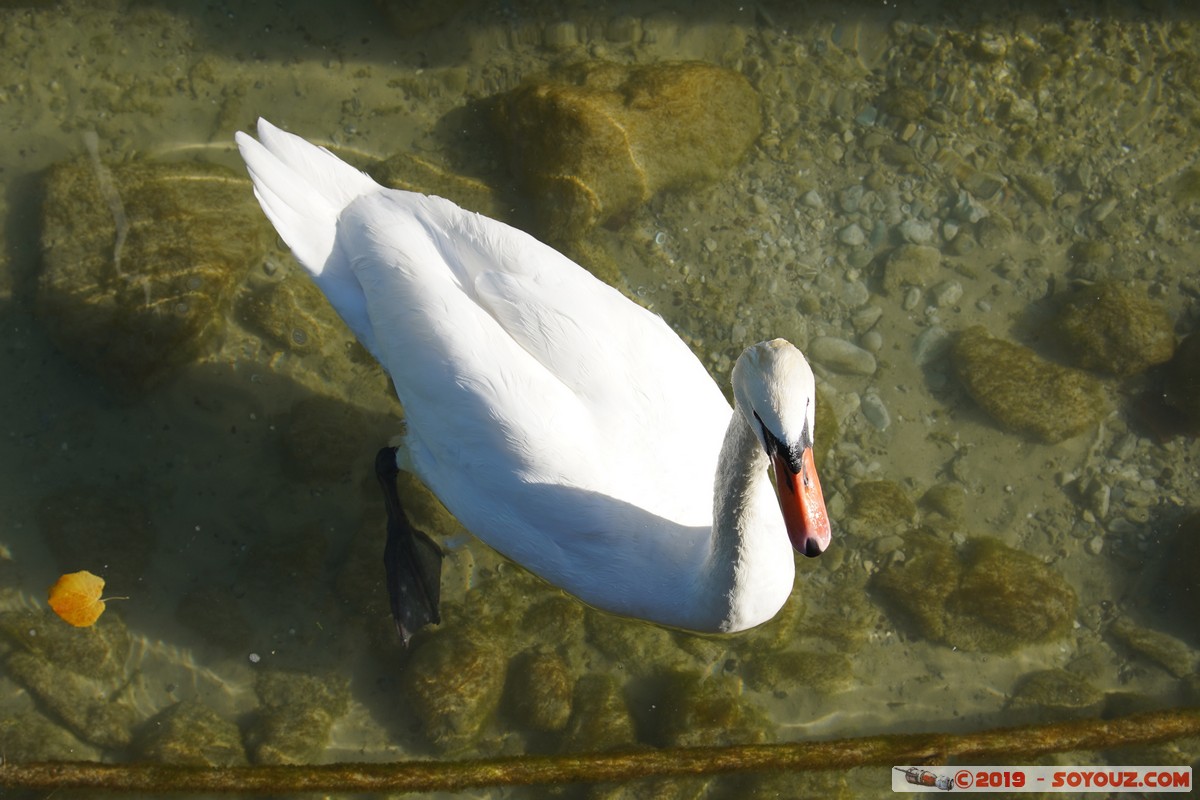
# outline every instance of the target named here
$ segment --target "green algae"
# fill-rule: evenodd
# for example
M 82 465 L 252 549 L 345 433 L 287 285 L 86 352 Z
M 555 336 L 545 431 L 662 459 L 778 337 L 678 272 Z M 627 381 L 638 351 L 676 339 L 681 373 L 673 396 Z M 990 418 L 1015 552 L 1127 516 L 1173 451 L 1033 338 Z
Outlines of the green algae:
M 320 676 L 285 670 L 270 670 L 259 673 L 254 688 L 260 702 L 260 707 L 246 734 L 246 744 L 254 762 L 261 764 L 302 764 L 316 762 L 328 744 L 334 722 L 347 712 L 349 704 L 349 685 L 347 679 L 338 675 Z
M 966 650 L 1009 653 L 1022 645 L 1052 640 L 1067 632 L 1075 616 L 1076 594 L 1063 578 L 1036 558 L 1013 549 L 991 537 L 976 537 L 959 549 L 927 531 L 915 530 L 904 537 L 905 560 L 891 563 L 874 576 L 870 586 L 889 610 L 909 622 L 926 638 Z
M 992 337 L 982 326 L 974 326 L 963 332 L 953 346 L 952 355 L 956 373 L 969 394 L 978 405 L 1005 428 L 1051 443 L 1079 435 L 1097 424 L 1110 410 L 1110 402 L 1104 385 L 1088 373 L 1054 364 L 1041 358 L 1028 348 Z
M 413 652 L 403 674 L 404 698 L 421 724 L 421 728 L 430 743 L 442 751 L 458 750 L 471 744 L 499 707 L 506 673 L 506 656 L 493 642 L 443 628 L 412 642 Z
M 140 758 L 163 763 L 207 767 L 243 765 L 247 763 L 239 728 L 197 700 L 185 700 L 166 708 L 145 723 L 134 743 L 134 749 Z
M 849 514 L 864 525 L 875 527 L 889 526 L 903 522 L 911 522 L 916 515 L 916 507 L 899 484 L 891 480 L 862 481 L 851 488 L 848 510 Z
M 1011 702 L 1014 707 L 1030 707 L 1055 710 L 1096 710 L 1103 699 L 1103 694 L 1081 676 L 1063 669 L 1037 670 L 1021 676 L 1013 690 Z
M 631 211 L 658 192 L 716 178 L 739 161 L 761 130 L 759 97 L 743 76 L 729 70 L 693 61 L 632 67 L 599 62 L 579 65 L 550 80 L 529 83 L 500 98 L 495 109 L 496 128 L 507 141 L 511 166 L 524 182 L 538 210 L 540 227 L 552 240 L 571 239 L 598 224 Z
M 1065 299 L 1055 319 L 1054 328 L 1080 367 L 1121 376 L 1132 375 L 1169 360 L 1174 353 L 1175 341 L 1172 321 L 1163 305 L 1148 298 L 1145 293 L 1126 285 L 1113 282 L 1103 282 L 1075 290 Z
M 37 281 L 36 310 L 52 339 L 67 355 L 95 372 L 107 385 L 128 397 L 157 383 L 206 351 L 221 331 L 237 285 L 266 251 L 271 240 L 268 226 L 257 211 L 246 180 L 223 168 L 201 164 L 153 164 L 137 162 L 106 168 L 81 159 L 57 165 L 48 174 L 42 224 L 42 271 Z

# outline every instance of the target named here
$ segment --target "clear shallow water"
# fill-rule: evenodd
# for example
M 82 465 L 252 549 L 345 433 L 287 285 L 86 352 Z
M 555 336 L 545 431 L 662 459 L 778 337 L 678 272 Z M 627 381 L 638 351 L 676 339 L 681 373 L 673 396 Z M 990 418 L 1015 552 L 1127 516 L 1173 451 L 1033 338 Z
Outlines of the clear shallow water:
M 618 743 L 661 744 L 800 739 L 900 731 L 953 730 L 1194 702 L 1195 682 L 1112 637 L 1114 617 L 1175 638 L 1194 671 L 1195 620 L 1159 576 L 1177 522 L 1197 505 L 1195 440 L 1155 441 L 1129 419 L 1136 381 L 1113 382 L 1117 411 L 1080 436 L 1049 446 L 1000 430 L 964 396 L 942 354 L 920 365 L 913 352 L 924 331 L 983 325 L 993 334 L 1037 347 L 1048 295 L 1079 279 L 1133 282 L 1167 310 L 1180 337 L 1196 329 L 1195 204 L 1185 185 L 1195 155 L 1196 31 L 1188 13 L 1167 5 L 1150 14 L 1033 8 L 982 22 L 953 9 L 813 8 L 802 16 L 770 6 L 672 13 L 668 8 L 446 7 L 450 21 L 418 32 L 369 7 L 256 8 L 67 5 L 0 10 L 0 166 L 4 180 L 4 323 L 2 595 L 6 609 L 35 608 L 59 572 L 88 567 L 130 600 L 109 610 L 129 627 L 126 664 L 95 691 L 129 710 L 133 728 L 180 700 L 196 700 L 255 740 L 275 696 L 262 675 L 301 675 L 279 692 L 329 726 L 329 741 L 307 757 L 319 761 L 586 750 Z M 835 547 L 819 561 L 800 561 L 795 599 L 771 625 L 728 639 L 682 635 L 590 612 L 495 556 L 429 503 L 415 498 L 422 525 L 450 539 L 439 646 L 405 656 L 394 643 L 378 586 L 382 526 L 370 456 L 398 427 L 385 376 L 348 346 L 348 334 L 302 299 L 273 339 L 247 294 L 304 280 L 283 253 L 272 252 L 247 275 L 218 340 L 166 382 L 131 397 L 105 390 L 87 366 L 64 358 L 34 310 L 44 169 L 85 152 L 84 133 L 95 130 L 103 160 L 236 163 L 228 144 L 259 115 L 366 161 L 404 152 L 511 192 L 502 153 L 472 105 L 564 63 L 597 59 L 634 63 L 696 58 L 744 73 L 763 99 L 763 133 L 747 157 L 716 184 L 662 196 L 585 240 L 596 258 L 616 262 L 630 292 L 678 328 L 722 383 L 742 346 L 778 334 L 805 346 L 822 335 L 866 346 L 878 359 L 871 375 L 847 375 L 816 365 L 839 428 L 822 473 L 835 521 Z M 961 489 L 966 508 L 940 535 L 950 542 L 991 535 L 1049 565 L 1079 597 L 1072 627 L 1063 636 L 1003 653 L 970 652 L 924 638 L 866 590 L 873 576 L 898 560 L 910 522 L 870 523 L 849 506 L 855 485 L 890 479 L 914 502 L 939 484 Z M 1063 668 L 1097 693 L 1081 710 L 1014 707 L 1023 675 Z M 938 248 L 942 261 L 925 290 L 893 292 L 885 284 L 887 254 L 906 239 Z M 47 509 L 84 503 L 98 533 L 79 558 L 54 547 Z M 410 700 L 439 678 L 482 708 L 462 733 Z M 0 680 L 5 716 L 61 731 L 61 721 L 8 676 Z M 577 721 L 546 731 L 519 708 L 549 685 Z M 83 742 L 77 732 L 43 745 L 42 757 L 125 758 L 129 748 Z M 822 779 L 867 795 L 887 788 L 881 771 Z M 549 654 L 546 678 L 533 688 L 503 680 Z M 1185 748 L 1138 754 L 1137 763 L 1186 763 L 1196 755 Z M 10 753 L 32 738 L 5 729 Z M 666 797 L 698 791 L 667 785 Z

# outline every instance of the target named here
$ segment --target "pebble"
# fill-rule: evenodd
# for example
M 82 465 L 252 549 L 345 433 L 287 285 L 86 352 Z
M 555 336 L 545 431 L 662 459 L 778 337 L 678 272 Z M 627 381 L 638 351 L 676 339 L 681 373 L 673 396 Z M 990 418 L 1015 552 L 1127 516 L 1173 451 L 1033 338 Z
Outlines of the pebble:
M 1094 536 L 1088 540 L 1086 546 L 1089 553 L 1093 555 L 1100 555 L 1103 549 L 1103 538 L 1100 536 Z
M 861 410 L 865 418 L 877 429 L 881 431 L 886 430 L 891 423 L 890 414 L 880 397 L 872 391 L 863 395 L 861 399 Z
M 934 232 L 931 226 L 927 223 L 912 219 L 907 219 L 899 224 L 898 229 L 899 234 L 905 241 L 915 244 L 927 244 L 932 240 Z
M 954 211 L 958 219 L 972 223 L 975 223 L 988 216 L 988 210 L 966 191 L 960 191 Z
M 941 282 L 933 287 L 931 291 L 931 295 L 935 305 L 940 308 L 944 308 L 953 306 L 962 298 L 963 290 L 961 283 L 952 280 Z
M 940 326 L 933 326 L 926 329 L 914 339 L 912 351 L 914 360 L 917 365 L 922 366 L 934 360 L 942 357 L 949 343 L 949 332 Z
M 866 304 L 870 298 L 870 292 L 866 285 L 860 281 L 846 281 L 843 285 L 842 296 L 847 306 L 851 308 L 855 308 Z
M 842 229 L 839 234 L 840 241 L 845 244 L 854 247 L 858 247 L 862 245 L 866 242 L 866 237 L 861 227 L 857 223 L 854 223 Z
M 802 202 L 805 206 L 816 209 L 824 208 L 824 202 L 819 193 L 815 190 L 808 190 L 802 197 Z
M 883 311 L 881 307 L 874 305 L 870 305 L 854 311 L 851 317 L 851 322 L 856 331 L 862 332 L 868 330 L 879 320 L 882 315 Z
M 876 359 L 870 352 L 848 341 L 832 337 L 823 336 L 811 340 L 808 350 L 811 356 L 818 362 L 833 371 L 845 374 L 864 375 L 873 375 L 877 367 Z
M 839 203 L 842 210 L 847 213 L 854 213 L 858 211 L 865 191 L 863 186 L 859 185 L 853 185 L 843 190 L 839 194 Z
M 914 286 L 907 289 L 902 302 L 902 308 L 906 311 L 911 311 L 915 309 L 920 302 L 922 293 L 919 288 Z
M 855 122 L 864 126 L 874 125 L 878 117 L 878 109 L 868 104 L 855 118 Z
M 1117 204 L 1117 200 L 1110 197 L 1100 202 L 1092 208 L 1091 215 L 1094 221 L 1100 222 L 1107 218 L 1115 208 Z
M 573 22 L 554 22 L 546 26 L 542 38 L 544 46 L 552 50 L 565 50 L 575 46 L 579 40 L 577 28 Z
M 861 338 L 862 347 L 873 353 L 877 353 L 882 349 L 883 343 L 883 337 L 878 331 L 872 330 L 866 332 Z

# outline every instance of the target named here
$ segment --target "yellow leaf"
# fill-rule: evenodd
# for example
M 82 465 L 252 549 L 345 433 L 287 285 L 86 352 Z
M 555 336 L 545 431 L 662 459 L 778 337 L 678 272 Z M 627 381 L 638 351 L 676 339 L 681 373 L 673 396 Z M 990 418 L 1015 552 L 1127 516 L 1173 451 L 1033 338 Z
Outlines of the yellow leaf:
M 103 579 L 85 570 L 62 575 L 49 590 L 49 604 L 56 614 L 69 624 L 78 627 L 85 627 L 93 625 L 105 609 L 105 602 L 100 598 L 105 583 Z

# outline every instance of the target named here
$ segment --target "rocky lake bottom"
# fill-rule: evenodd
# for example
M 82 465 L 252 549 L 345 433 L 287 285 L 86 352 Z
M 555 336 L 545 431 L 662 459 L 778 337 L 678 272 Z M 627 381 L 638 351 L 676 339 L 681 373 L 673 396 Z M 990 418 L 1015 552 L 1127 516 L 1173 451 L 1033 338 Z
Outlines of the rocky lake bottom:
M 993 13 L 947 4 L 781 4 L 393 2 L 272 6 L 109 2 L 0 3 L 0 316 L 4 320 L 0 511 L 0 753 L 4 760 L 144 760 L 194 765 L 289 764 L 566 753 L 620 748 L 782 742 L 1109 717 L 1200 705 L 1200 270 L 1200 23 L 1186 4 L 1015 4 Z M 386 376 L 338 319 L 263 219 L 231 142 L 260 116 L 334 151 L 390 186 L 436 194 L 534 233 L 669 321 L 724 388 L 744 346 L 781 335 L 805 351 L 818 377 L 817 459 L 835 532 L 822 558 L 798 560 L 794 595 L 775 620 L 743 635 L 698 637 L 592 611 L 474 540 L 413 477 L 400 477 L 413 522 L 445 545 L 442 622 L 401 647 L 389 616 L 381 564 L 384 522 L 372 457 L 403 425 Z M 848 772 L 677 779 L 527 792 L 586 797 L 885 796 L 891 783 L 883 767 Z M 46 607 L 46 592 L 62 572 L 101 574 L 114 600 L 93 628 L 69 628 Z M 1042 764 L 1196 764 L 1200 742 L 1186 739 L 1142 748 L 1046 756 Z

